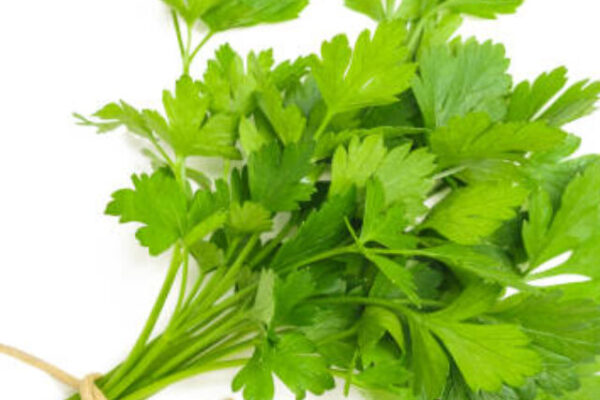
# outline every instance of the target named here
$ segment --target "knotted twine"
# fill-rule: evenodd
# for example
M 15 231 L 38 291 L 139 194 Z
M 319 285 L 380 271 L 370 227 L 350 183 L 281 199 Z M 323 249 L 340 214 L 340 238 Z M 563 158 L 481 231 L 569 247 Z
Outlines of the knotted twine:
M 94 382 L 102 376 L 99 374 L 92 374 L 88 375 L 82 379 L 78 379 L 55 366 L 22 351 L 12 347 L 0 344 L 0 353 L 4 354 L 8 356 L 23 362 L 44 372 L 64 384 L 74 389 L 79 391 L 82 400 L 108 400 Z

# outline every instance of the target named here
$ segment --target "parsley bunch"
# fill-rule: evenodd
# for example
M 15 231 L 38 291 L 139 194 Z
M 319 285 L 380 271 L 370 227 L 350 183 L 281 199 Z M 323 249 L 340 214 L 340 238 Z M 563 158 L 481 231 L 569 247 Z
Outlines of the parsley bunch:
M 221 31 L 296 18 L 308 0 L 164 0 L 171 8 L 183 64 L 183 74 L 172 90 L 163 93 L 164 110 L 140 110 L 123 101 L 105 106 L 90 119 L 77 115 L 83 125 L 96 126 L 101 134 L 123 127 L 146 141 L 154 172 L 132 176 L 133 187 L 115 192 L 106 213 L 141 225 L 135 236 L 151 255 L 173 254 L 165 282 L 140 337 L 127 358 L 98 383 L 109 399 L 142 400 L 178 381 L 209 371 L 238 367 L 232 386 L 248 400 L 273 400 L 275 376 L 301 400 L 309 392 L 319 395 L 344 381 L 346 393 L 353 385 L 371 399 L 458 400 L 593 400 L 599 395 L 600 313 L 600 156 L 574 157 L 581 141 L 562 127 L 592 111 L 600 95 L 600 83 L 584 81 L 568 86 L 564 67 L 541 75 L 534 81 L 513 85 L 502 45 L 453 37 L 464 16 L 491 18 L 515 11 L 523 0 L 346 0 L 347 6 L 380 22 L 375 32 L 364 31 L 352 45 L 344 34 L 323 43 L 320 53 L 276 64 L 271 50 L 242 57 L 226 44 L 219 49 L 200 79 L 190 76 L 190 65 L 206 41 Z M 156 333 L 155 326 L 171 291 L 179 298 L 166 329 Z M 586 282 L 539 287 L 534 281 L 567 274 L 586 276 Z M 222 159 L 223 173 L 213 177 L 197 167 L 196 158 Z M 203 41 L 194 37 L 199 26 L 207 31 Z

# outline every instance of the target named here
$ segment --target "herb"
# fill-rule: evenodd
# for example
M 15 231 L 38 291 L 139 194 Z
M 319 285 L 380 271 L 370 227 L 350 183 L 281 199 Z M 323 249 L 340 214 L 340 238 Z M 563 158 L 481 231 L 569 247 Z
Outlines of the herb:
M 248 400 L 274 400 L 274 378 L 281 380 L 299 399 L 333 389 L 337 378 L 373 399 L 458 400 L 546 400 L 595 398 L 599 391 L 600 321 L 600 230 L 600 156 L 573 157 L 581 141 L 563 130 L 564 125 L 592 112 L 600 95 L 600 83 L 583 81 L 567 87 L 566 69 L 560 68 L 513 87 L 503 46 L 474 39 L 450 39 L 466 15 L 489 18 L 516 11 L 521 0 L 346 0 L 347 6 L 380 22 L 375 32 L 364 31 L 352 46 L 344 34 L 324 42 L 320 53 L 276 64 L 271 51 L 240 56 L 227 44 L 218 49 L 201 79 L 190 76 L 191 64 L 207 40 L 225 30 L 294 19 L 306 5 L 306 0 L 164 0 L 172 10 L 184 73 L 163 97 L 164 110 L 141 110 L 123 101 L 107 105 L 89 118 L 77 115 L 80 123 L 104 133 L 122 128 L 144 139 L 154 172 L 132 176 L 132 187 L 115 192 L 106 212 L 124 223 L 138 223 L 137 240 L 153 255 L 172 253 L 166 279 L 141 335 L 126 359 L 98 382 L 108 399 L 142 400 L 176 382 L 212 370 L 239 368 L 231 385 Z M 587 277 L 586 282 L 539 287 L 535 280 L 570 273 Z M 214 177 L 192 166 L 195 158 L 222 159 L 224 172 Z M 166 327 L 160 332 L 155 325 L 171 293 L 179 298 Z M 563 254 L 571 255 L 553 269 L 545 264 Z M 205 27 L 206 35 L 193 47 L 197 27 Z

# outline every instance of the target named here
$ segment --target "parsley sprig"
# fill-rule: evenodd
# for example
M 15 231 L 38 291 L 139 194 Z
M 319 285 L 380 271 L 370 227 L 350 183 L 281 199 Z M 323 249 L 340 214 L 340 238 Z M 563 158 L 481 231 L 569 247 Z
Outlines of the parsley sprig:
M 320 53 L 276 64 L 271 50 L 240 57 L 228 44 L 220 47 L 199 80 L 191 75 L 192 62 L 207 41 L 224 30 L 291 20 L 307 5 L 307 0 L 164 0 L 171 9 L 184 71 L 172 90 L 163 92 L 163 110 L 141 110 L 123 101 L 109 104 L 89 118 L 76 115 L 82 125 L 95 126 L 101 134 L 123 127 L 146 141 L 153 172 L 132 176 L 132 187 L 115 192 L 106 212 L 124 223 L 138 223 L 137 238 L 152 256 L 172 253 L 165 281 L 141 334 L 127 358 L 98 383 L 109 399 L 142 400 L 183 379 L 219 369 L 239 368 L 231 386 L 248 400 L 273 400 L 275 376 L 300 399 L 310 392 L 319 396 L 343 379 L 346 393 L 353 385 L 372 399 L 519 400 L 593 399 L 600 389 L 597 358 L 600 353 L 600 274 L 596 264 L 600 254 L 600 156 L 574 157 L 581 140 L 564 130 L 565 125 L 592 112 L 600 94 L 600 83 L 584 81 L 567 87 L 566 69 L 561 68 L 514 87 L 503 45 L 453 37 L 465 15 L 490 18 L 516 11 L 522 0 L 346 0 L 347 6 L 380 22 L 374 32 L 364 31 L 353 45 L 344 34 L 324 42 Z M 536 280 L 566 274 L 584 275 L 586 282 L 539 287 Z M 196 159 L 220 158 L 224 169 L 216 176 L 197 167 Z M 170 295 L 178 299 L 166 327 L 160 331 L 156 325 Z M 551 269 L 546 263 L 566 253 L 570 258 Z

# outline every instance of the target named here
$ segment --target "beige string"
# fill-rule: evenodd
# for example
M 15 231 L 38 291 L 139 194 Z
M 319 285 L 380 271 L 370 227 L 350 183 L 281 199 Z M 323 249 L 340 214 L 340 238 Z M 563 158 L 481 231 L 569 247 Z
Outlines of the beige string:
M 12 347 L 0 344 L 0 353 L 4 354 L 13 358 L 21 361 L 46 373 L 61 382 L 80 392 L 81 399 L 84 400 L 108 400 L 94 382 L 102 376 L 98 374 L 91 374 L 80 380 L 58 368 L 38 358 Z

